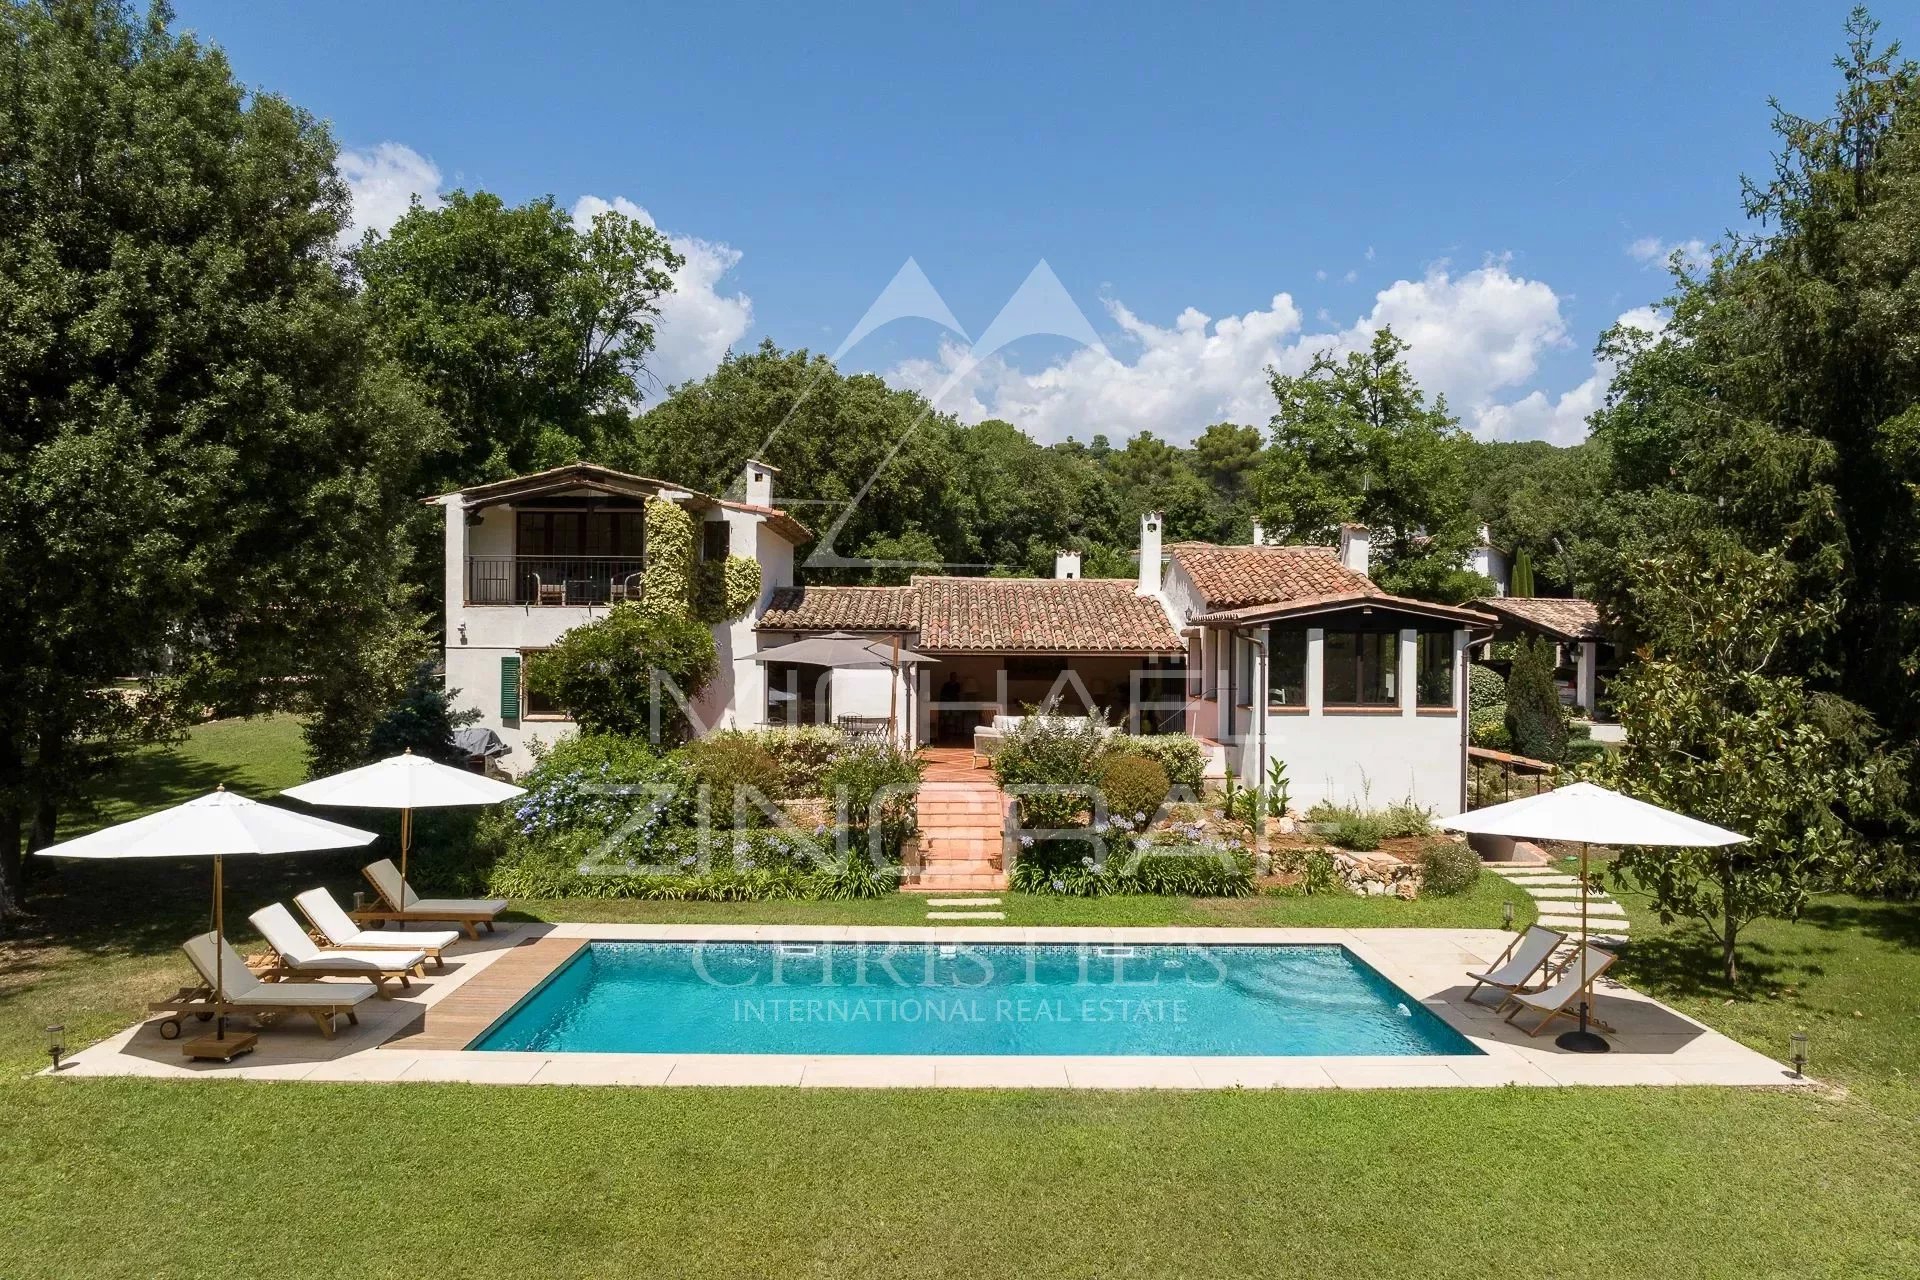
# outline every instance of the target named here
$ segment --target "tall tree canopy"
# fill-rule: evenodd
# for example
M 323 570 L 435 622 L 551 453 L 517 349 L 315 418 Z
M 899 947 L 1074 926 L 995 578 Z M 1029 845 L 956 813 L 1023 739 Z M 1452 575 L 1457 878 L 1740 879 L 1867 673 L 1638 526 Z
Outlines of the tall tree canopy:
M 1609 336 L 1620 369 L 1594 434 L 1610 451 L 1616 486 L 1610 553 L 1595 557 L 1595 583 L 1619 615 L 1642 635 L 1655 630 L 1637 611 L 1630 566 L 1659 547 L 1728 537 L 1751 554 L 1778 551 L 1791 575 L 1780 606 L 1793 613 L 1832 614 L 1834 625 L 1784 636 L 1785 669 L 1856 705 L 1900 741 L 1920 732 L 1920 355 L 1913 338 L 1920 329 L 1920 78 L 1894 47 L 1877 49 L 1873 20 L 1857 9 L 1850 20 L 1835 110 L 1822 120 L 1774 109 L 1779 158 L 1770 177 L 1745 184 L 1746 207 L 1759 229 L 1733 238 L 1703 273 L 1679 273 L 1668 328 L 1656 336 L 1626 329 Z
M 1258 483 L 1258 508 L 1274 530 L 1293 540 L 1327 542 L 1342 522 L 1359 522 L 1372 530 L 1378 579 L 1389 588 L 1435 599 L 1460 599 L 1489 589 L 1485 581 L 1462 567 L 1479 529 L 1470 498 L 1468 462 L 1475 444 L 1447 411 L 1443 397 L 1430 404 L 1405 365 L 1406 344 L 1383 328 L 1366 349 L 1340 358 L 1322 352 L 1303 375 L 1272 374 L 1271 385 L 1279 407 L 1271 422 L 1271 448 Z
M 445 448 L 430 457 L 420 481 L 423 491 L 438 491 L 603 454 L 611 432 L 623 433 L 626 406 L 638 399 L 659 305 L 682 261 L 658 230 L 610 209 L 582 229 L 548 196 L 510 207 L 493 193 L 454 191 L 439 209 L 415 203 L 383 239 L 371 233 L 355 255 L 365 298 L 378 329 L 411 374 L 425 387 L 453 433 Z
M 400 484 L 441 429 L 405 378 L 379 358 L 333 247 L 347 220 L 347 192 L 333 170 L 335 147 L 323 126 L 279 97 L 244 90 L 219 52 L 168 32 L 164 6 L 141 18 L 112 0 L 0 4 L 0 494 L 0 853 L 0 915 L 17 908 L 22 837 L 36 847 L 54 838 L 59 805 L 131 740 L 167 731 L 183 708 L 214 700 L 243 711 L 315 693 L 305 674 L 343 670 L 372 636 L 390 634 L 401 553 L 391 533 L 408 498 Z M 159 671 L 136 690 L 113 688 L 114 677 Z

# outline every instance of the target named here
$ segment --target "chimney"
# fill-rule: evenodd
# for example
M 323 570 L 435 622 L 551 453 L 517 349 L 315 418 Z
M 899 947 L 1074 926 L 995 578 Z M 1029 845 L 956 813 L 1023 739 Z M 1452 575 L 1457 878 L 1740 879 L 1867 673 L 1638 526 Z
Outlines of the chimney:
M 1078 550 L 1063 549 L 1056 552 L 1055 578 L 1059 580 L 1077 580 L 1081 578 L 1081 554 Z
M 743 473 L 743 501 L 752 505 L 771 507 L 773 503 L 773 478 L 780 473 L 778 468 L 755 459 L 748 459 L 745 463 Z
M 1341 564 L 1351 571 L 1363 575 L 1370 574 L 1370 545 L 1369 532 L 1366 526 L 1348 523 L 1340 525 L 1339 548 L 1338 554 Z
M 1263 522 L 1256 516 L 1252 521 L 1251 546 L 1265 546 Z
M 1142 516 L 1141 524 L 1138 577 L 1138 594 L 1157 595 L 1161 585 L 1162 532 L 1163 518 L 1160 512 L 1150 512 Z

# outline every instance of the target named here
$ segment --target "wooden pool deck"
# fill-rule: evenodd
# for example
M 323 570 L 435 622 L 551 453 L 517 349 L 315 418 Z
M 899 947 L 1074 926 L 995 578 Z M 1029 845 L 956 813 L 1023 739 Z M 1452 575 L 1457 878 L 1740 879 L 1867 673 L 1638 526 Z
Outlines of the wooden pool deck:
M 420 1019 L 379 1047 L 384 1050 L 465 1049 L 518 1002 L 587 945 L 587 938 L 548 935 L 525 939 L 440 1000 L 426 1007 Z

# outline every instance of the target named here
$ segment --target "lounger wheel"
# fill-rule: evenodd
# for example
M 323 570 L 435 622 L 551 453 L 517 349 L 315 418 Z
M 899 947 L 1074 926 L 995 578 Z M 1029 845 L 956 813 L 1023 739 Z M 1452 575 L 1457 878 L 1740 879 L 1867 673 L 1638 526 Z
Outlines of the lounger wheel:
M 159 1033 L 164 1040 L 172 1041 L 178 1039 L 182 1032 L 182 1025 L 178 1017 L 170 1017 L 159 1023 Z
M 212 1021 L 215 1015 L 211 1012 L 203 1012 L 197 1012 L 193 1015 L 197 1021 L 204 1023 Z

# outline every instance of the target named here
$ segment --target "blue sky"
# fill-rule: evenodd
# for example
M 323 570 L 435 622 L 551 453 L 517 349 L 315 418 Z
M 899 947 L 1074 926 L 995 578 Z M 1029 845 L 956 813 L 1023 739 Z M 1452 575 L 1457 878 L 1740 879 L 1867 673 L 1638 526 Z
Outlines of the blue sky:
M 1310 5 L 1203 9 L 1011 6 L 929 16 L 870 8 L 382 3 L 278 4 L 179 0 L 179 23 L 226 47 L 242 80 L 280 92 L 333 123 L 362 221 L 380 227 L 404 208 L 405 192 L 483 186 L 515 201 L 550 192 L 571 209 L 585 196 L 645 210 L 691 259 L 662 327 L 659 372 L 670 381 L 706 372 L 723 350 L 773 340 L 834 352 L 910 257 L 963 333 L 917 318 L 880 326 L 841 361 L 929 391 L 961 416 L 1005 415 L 1046 439 L 1152 428 L 1178 439 L 1219 418 L 1264 423 L 1264 366 L 1300 367 L 1314 349 L 1353 347 L 1384 322 L 1414 341 L 1414 370 L 1481 435 L 1575 440 L 1606 379 L 1590 355 L 1596 335 L 1624 314 L 1646 324 L 1665 284 L 1658 256 L 1739 223 L 1738 175 L 1769 166 L 1768 95 L 1810 114 L 1831 102 L 1845 3 L 1558 6 Z M 1043 259 L 1065 296 L 1034 285 L 1001 327 L 1071 332 L 1076 308 L 1101 344 L 1023 336 L 990 352 L 968 351 Z M 1885 35 L 1912 35 L 1889 7 Z

